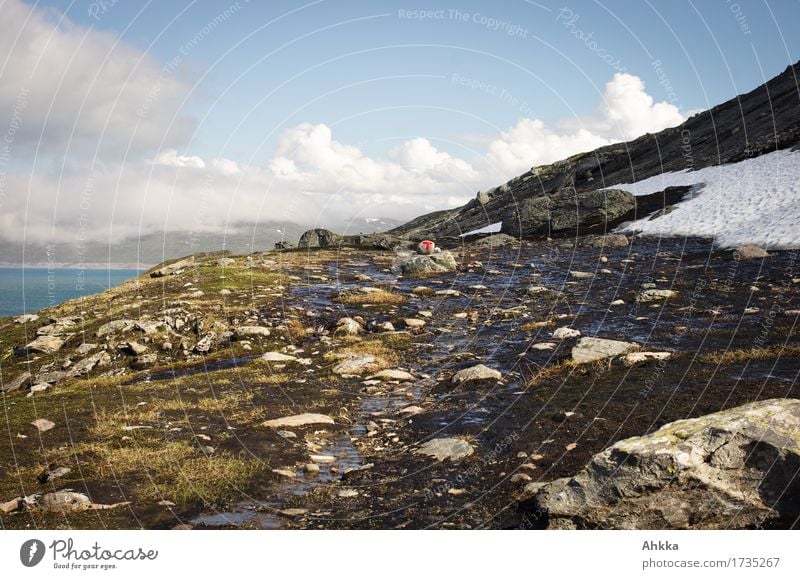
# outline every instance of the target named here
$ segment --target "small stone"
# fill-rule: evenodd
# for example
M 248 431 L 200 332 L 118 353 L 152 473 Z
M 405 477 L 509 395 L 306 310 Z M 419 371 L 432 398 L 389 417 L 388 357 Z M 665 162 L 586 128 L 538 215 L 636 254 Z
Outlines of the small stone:
M 387 370 L 382 370 L 367 378 L 370 380 L 378 380 L 401 381 L 411 381 L 416 380 L 414 376 L 408 372 L 394 369 L 385 369 Z
M 261 356 L 262 360 L 270 362 L 294 362 L 298 360 L 298 358 L 294 356 L 284 354 L 277 352 L 268 352 Z
M 426 323 L 426 321 L 413 318 L 407 318 L 403 320 L 405 326 L 412 329 L 418 329 L 424 327 Z
M 609 304 L 612 306 L 625 305 L 625 304 L 624 300 L 620 299 L 618 299 L 613 301 Z
M 281 476 L 288 478 L 295 478 L 298 476 L 297 475 L 294 471 L 286 469 L 273 469 L 272 472 Z
M 531 286 L 527 288 L 527 293 L 532 294 L 536 294 L 543 293 L 549 291 L 548 287 L 542 286 Z
M 510 479 L 512 483 L 527 483 L 532 481 L 532 478 L 528 474 L 524 473 L 517 473 L 513 475 Z
M 567 451 L 571 451 L 577 448 L 577 443 L 571 443 L 567 445 L 566 444 L 565 449 Z
M 618 356 L 626 354 L 639 349 L 638 345 L 633 343 L 615 340 L 589 337 L 582 337 L 572 350 L 572 357 L 573 361 L 579 364 L 587 363 Z
M 627 366 L 632 366 L 654 360 L 659 361 L 669 359 L 673 353 L 670 352 L 634 352 L 626 355 L 624 359 L 624 364 Z
M 539 343 L 531 345 L 531 349 L 538 350 L 552 350 L 556 348 L 557 344 L 550 342 L 542 342 L 544 343 Z
M 55 427 L 55 423 L 49 420 L 40 418 L 30 423 L 37 428 L 39 432 L 45 432 L 50 430 Z
M 502 374 L 498 371 L 490 368 L 482 364 L 478 364 L 478 365 L 463 369 L 459 371 L 452 377 L 451 381 L 456 384 L 464 382 L 483 380 L 499 380 L 502 378 Z
M 560 340 L 578 337 L 581 335 L 581 331 L 565 326 L 557 329 L 552 333 L 552 337 Z
M 288 439 L 293 439 L 297 438 L 297 434 L 291 431 L 285 430 L 279 430 L 275 432 L 277 434 L 283 438 Z
M 362 333 L 363 329 L 361 325 L 354 319 L 347 317 L 338 320 L 336 326 L 335 335 L 356 335 Z
M 637 296 L 636 300 L 641 303 L 645 303 L 670 299 L 677 296 L 677 292 L 673 290 L 663 289 L 646 289 Z
M 313 463 L 309 463 L 304 465 L 304 470 L 306 474 L 314 475 L 319 473 L 320 472 L 320 468 L 318 464 Z
M 353 498 L 358 496 L 359 494 L 357 490 L 353 489 L 342 489 L 337 493 L 338 497 L 343 498 Z
M 751 245 L 744 245 L 737 248 L 734 252 L 735 259 L 742 260 L 763 259 L 771 256 L 768 252 L 762 248 L 758 246 L 750 244 Z

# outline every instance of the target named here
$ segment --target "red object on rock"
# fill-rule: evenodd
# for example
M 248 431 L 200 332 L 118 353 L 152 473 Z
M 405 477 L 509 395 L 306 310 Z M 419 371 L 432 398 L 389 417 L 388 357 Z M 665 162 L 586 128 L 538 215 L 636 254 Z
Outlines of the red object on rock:
M 428 240 L 424 240 L 419 243 L 418 248 L 420 253 L 426 255 L 434 254 L 435 244 L 433 241 Z

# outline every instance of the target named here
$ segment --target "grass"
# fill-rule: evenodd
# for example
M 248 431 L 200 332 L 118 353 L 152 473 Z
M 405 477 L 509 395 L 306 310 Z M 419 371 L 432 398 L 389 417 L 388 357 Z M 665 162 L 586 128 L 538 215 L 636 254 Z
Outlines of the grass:
M 699 361 L 721 365 L 725 365 L 752 361 L 765 360 L 769 360 L 780 357 L 796 357 L 800 356 L 800 344 L 792 344 L 788 345 L 773 345 L 766 347 L 757 347 L 746 349 L 739 349 L 715 352 L 699 356 Z
M 403 295 L 383 290 L 367 293 L 344 293 L 339 295 L 334 301 L 342 304 L 349 305 L 378 304 L 401 304 L 407 302 L 407 297 Z

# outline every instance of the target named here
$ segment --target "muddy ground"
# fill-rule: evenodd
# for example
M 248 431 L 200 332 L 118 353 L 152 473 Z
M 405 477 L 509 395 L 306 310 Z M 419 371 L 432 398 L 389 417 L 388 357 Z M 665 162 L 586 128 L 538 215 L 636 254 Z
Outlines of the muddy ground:
M 221 267 L 218 255 L 200 257 L 184 271 L 154 279 L 146 275 L 103 294 L 49 309 L 33 322 L 0 321 L 3 383 L 30 369 L 34 375 L 78 360 L 77 347 L 92 342 L 109 353 L 110 361 L 83 376 L 60 379 L 29 397 L 23 389 L 4 394 L 0 426 L 0 502 L 65 489 L 86 494 L 95 504 L 122 504 L 113 509 L 53 512 L 25 507 L 0 516 L 1 528 L 460 528 L 541 528 L 545 522 L 526 506 L 525 484 L 576 474 L 593 455 L 620 439 L 648 433 L 669 422 L 772 397 L 800 397 L 797 324 L 800 307 L 797 253 L 776 251 L 766 260 L 743 261 L 701 239 L 635 239 L 626 248 L 593 247 L 580 240 L 537 241 L 493 247 L 481 242 L 454 247 L 460 271 L 412 280 L 398 275 L 394 253 L 354 249 L 294 251 L 237 258 Z M 577 338 L 557 340 L 550 334 L 565 325 L 585 335 L 637 342 L 644 351 L 672 352 L 671 359 L 628 367 L 616 360 L 578 365 L 570 357 Z M 58 352 L 43 355 L 19 352 L 49 317 L 82 316 Z M 98 329 L 111 319 L 159 320 L 177 308 L 190 323 L 178 329 L 167 325 L 147 333 L 130 327 L 98 338 Z M 441 461 L 413 452 L 428 440 L 447 436 L 466 440 L 475 452 L 457 461 Z M 309 412 L 327 415 L 336 423 L 279 430 L 262 425 L 265 420 Z M 500 371 L 503 379 L 453 384 L 452 374 L 479 363 Z M 346 356 L 368 356 L 375 360 L 361 376 L 335 374 L 336 363 Z M 136 370 L 135 359 L 120 344 L 137 341 L 158 356 L 152 367 Z M 271 335 L 241 340 L 226 334 L 240 325 L 268 327 Z M 644 286 L 677 291 L 668 301 L 636 302 Z M 335 332 L 338 319 L 355 317 L 366 329 L 354 337 Z M 369 379 L 379 369 L 407 370 L 414 379 Z M 259 356 L 278 351 L 298 360 L 270 363 Z M 46 481 L 41 473 L 66 466 L 68 474 Z M 30 423 L 40 417 L 56 424 L 42 433 Z M 207 352 L 196 349 L 210 331 L 216 336 Z M 407 327 L 407 317 L 425 321 L 422 328 Z M 540 343 L 554 343 L 553 349 L 535 349 Z M 440 290 L 455 290 L 458 295 L 435 295 Z M 391 321 L 395 332 L 379 327 Z

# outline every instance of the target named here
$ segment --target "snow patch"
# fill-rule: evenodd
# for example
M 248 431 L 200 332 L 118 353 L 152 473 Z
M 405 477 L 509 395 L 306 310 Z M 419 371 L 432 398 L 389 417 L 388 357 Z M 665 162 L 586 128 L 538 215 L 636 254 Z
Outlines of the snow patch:
M 646 218 L 621 226 L 618 231 L 658 236 L 689 236 L 712 237 L 720 247 L 734 247 L 745 244 L 755 244 L 766 248 L 785 249 L 800 247 L 800 151 L 781 150 L 736 163 L 709 167 L 693 171 L 669 172 L 633 183 L 613 185 L 609 188 L 626 190 L 637 196 L 659 192 L 670 186 L 696 186 L 672 212 L 651 221 Z
M 501 232 L 502 222 L 497 222 L 484 227 L 460 234 L 460 237 L 464 237 L 477 234 L 492 233 L 496 233 Z

